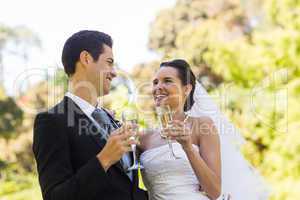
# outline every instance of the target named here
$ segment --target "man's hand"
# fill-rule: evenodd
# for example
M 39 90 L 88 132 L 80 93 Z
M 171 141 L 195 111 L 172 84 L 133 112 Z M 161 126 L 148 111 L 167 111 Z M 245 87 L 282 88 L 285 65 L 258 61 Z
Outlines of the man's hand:
M 132 130 L 132 126 L 131 125 L 127 125 L 121 127 L 113 132 L 111 134 L 106 144 L 102 150 L 97 156 L 98 159 L 105 171 L 106 171 L 114 164 L 119 161 L 124 154 L 130 151 L 131 151 L 131 146 L 129 145 L 138 143 L 134 140 L 132 140 L 128 139 L 135 134 Z

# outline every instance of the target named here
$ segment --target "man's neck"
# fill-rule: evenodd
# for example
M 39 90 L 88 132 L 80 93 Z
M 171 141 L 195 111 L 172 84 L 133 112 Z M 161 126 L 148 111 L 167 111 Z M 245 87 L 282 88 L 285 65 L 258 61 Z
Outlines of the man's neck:
M 77 81 L 69 81 L 69 92 L 70 92 L 75 95 L 86 101 L 92 105 L 95 106 L 97 105 L 97 94 L 93 94 L 93 92 L 87 87 L 76 87 L 76 84 L 77 86 L 79 82 Z

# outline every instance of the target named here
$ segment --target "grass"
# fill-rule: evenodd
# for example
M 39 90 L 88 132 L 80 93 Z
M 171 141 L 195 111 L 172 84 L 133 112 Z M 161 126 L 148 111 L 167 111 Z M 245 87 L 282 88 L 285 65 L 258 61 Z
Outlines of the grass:
M 20 184 L 16 182 L 6 182 L 0 183 L 1 192 L 0 195 L 0 200 L 42 200 L 40 189 L 37 178 L 35 175 L 26 175 L 26 178 L 27 186 L 23 185 L 20 186 Z
M 40 188 L 36 174 L 29 174 L 21 176 L 19 175 L 12 177 L 10 181 L 2 182 L 0 180 L 0 200 L 42 200 L 42 196 L 41 193 Z M 139 169 L 139 186 L 140 188 L 145 190 L 144 184 L 143 184 L 140 171 Z

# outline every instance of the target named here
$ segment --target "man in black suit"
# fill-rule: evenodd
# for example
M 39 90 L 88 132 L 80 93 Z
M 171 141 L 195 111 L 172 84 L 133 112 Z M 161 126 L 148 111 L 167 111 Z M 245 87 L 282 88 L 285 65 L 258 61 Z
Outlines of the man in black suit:
M 126 168 L 132 164 L 132 157 L 129 145 L 137 142 L 129 139 L 133 134 L 131 125 L 124 127 L 103 109 L 97 107 L 97 97 L 108 94 L 111 81 L 116 75 L 113 65 L 112 40 L 110 36 L 104 33 L 96 31 L 81 31 L 71 36 L 66 42 L 62 54 L 62 60 L 65 71 L 69 79 L 69 90 L 62 101 L 47 112 L 39 113 L 36 117 L 34 125 L 34 131 L 33 150 L 37 164 L 40 184 L 44 200 L 147 200 L 146 192 L 138 188 L 138 182 L 137 171 L 126 172 Z

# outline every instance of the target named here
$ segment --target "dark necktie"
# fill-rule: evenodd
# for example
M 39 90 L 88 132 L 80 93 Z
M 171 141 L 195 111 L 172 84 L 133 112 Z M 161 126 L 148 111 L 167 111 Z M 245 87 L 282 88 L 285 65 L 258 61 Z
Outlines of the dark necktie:
M 93 112 L 92 115 L 92 116 L 95 120 L 100 126 L 100 128 L 104 129 L 103 134 L 102 136 L 107 140 L 111 132 L 116 129 L 119 126 L 116 122 L 115 125 L 117 127 L 114 127 L 112 121 L 108 115 L 104 110 L 96 108 Z M 124 170 L 126 171 L 126 170 L 130 165 L 131 161 L 130 160 L 130 156 L 127 154 L 125 154 L 120 161 L 121 164 Z M 132 172 L 130 171 L 126 173 L 131 180 L 133 180 Z
M 103 131 L 102 135 L 107 141 L 107 139 L 111 132 L 115 129 L 112 124 L 111 120 L 107 114 L 106 112 L 101 109 L 96 108 L 93 112 L 92 115 L 92 116 L 95 120 L 100 126 L 100 127 L 105 130 Z

